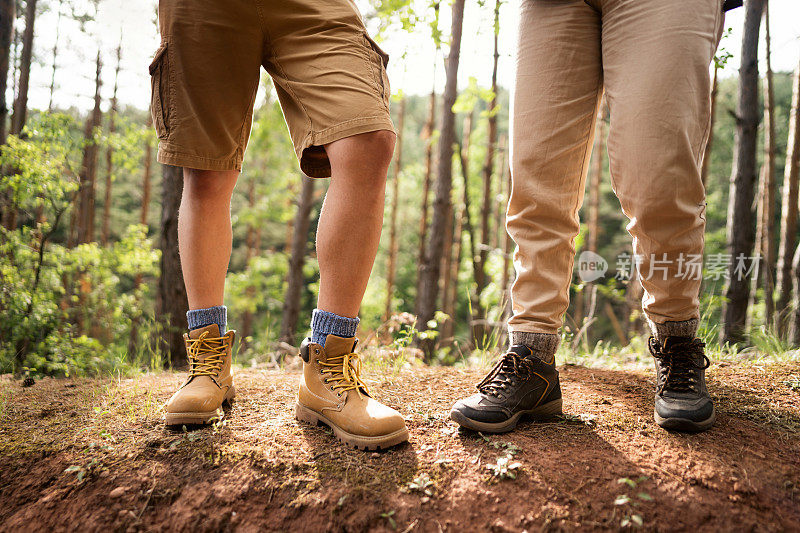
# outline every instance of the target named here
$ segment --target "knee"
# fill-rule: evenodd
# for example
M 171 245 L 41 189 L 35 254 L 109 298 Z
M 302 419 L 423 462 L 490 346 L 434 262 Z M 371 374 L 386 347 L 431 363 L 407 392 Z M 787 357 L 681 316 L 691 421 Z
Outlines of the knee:
M 196 201 L 207 203 L 224 202 L 229 202 L 238 177 L 238 171 L 214 171 L 184 168 L 184 196 Z
M 352 136 L 326 145 L 326 149 L 334 174 L 340 173 L 350 181 L 361 179 L 358 185 L 367 188 L 383 188 L 385 184 L 386 174 L 393 155 L 396 139 L 394 132 L 382 130 Z
M 363 142 L 368 145 L 368 150 L 379 163 L 388 167 L 393 157 L 396 141 L 396 133 L 386 130 L 381 130 L 364 134 L 364 138 Z

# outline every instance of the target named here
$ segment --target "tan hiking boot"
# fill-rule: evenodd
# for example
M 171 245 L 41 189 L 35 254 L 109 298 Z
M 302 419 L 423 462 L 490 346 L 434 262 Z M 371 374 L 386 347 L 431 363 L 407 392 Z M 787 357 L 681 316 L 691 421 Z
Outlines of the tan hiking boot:
M 231 353 L 236 331 L 229 331 L 220 337 L 218 325 L 214 324 L 188 332 L 184 337 L 190 366 L 189 375 L 186 381 L 166 404 L 165 425 L 191 425 L 204 424 L 221 419 L 224 415 L 222 407 L 223 402 L 229 402 L 235 397 L 235 389 L 231 372 Z
M 331 428 L 337 439 L 350 446 L 367 450 L 385 449 L 408 440 L 409 435 L 403 417 L 395 410 L 373 399 L 360 377 L 360 360 L 354 352 L 358 339 L 327 335 L 324 347 L 306 340 L 302 343 L 300 355 L 305 363 L 296 408 L 296 416 L 298 420 L 314 424 L 323 423 Z

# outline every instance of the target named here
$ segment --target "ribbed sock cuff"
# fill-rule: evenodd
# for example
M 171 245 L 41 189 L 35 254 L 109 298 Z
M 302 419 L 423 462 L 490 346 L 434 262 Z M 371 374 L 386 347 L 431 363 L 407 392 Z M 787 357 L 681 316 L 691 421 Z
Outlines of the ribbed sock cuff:
M 662 323 L 653 322 L 648 316 L 647 321 L 655 338 L 658 342 L 662 342 L 665 338 L 670 336 L 695 337 L 699 326 L 699 319 L 691 319 L 683 321 L 669 321 Z
M 189 310 L 186 315 L 188 324 L 188 329 L 192 330 L 204 327 L 213 324 L 219 325 L 221 335 L 225 333 L 227 322 L 227 308 L 224 306 L 215 306 L 210 308 Z
M 519 331 L 510 331 L 510 345 L 523 345 L 529 348 L 533 351 L 535 356 L 546 362 L 552 361 L 560 343 L 560 337 L 556 334 L 539 333 Z
M 311 327 L 312 331 L 312 342 L 320 345 L 324 347 L 326 336 L 330 334 L 342 337 L 354 337 L 360 321 L 359 318 L 352 318 L 344 317 L 325 311 L 316 308 L 312 313 Z

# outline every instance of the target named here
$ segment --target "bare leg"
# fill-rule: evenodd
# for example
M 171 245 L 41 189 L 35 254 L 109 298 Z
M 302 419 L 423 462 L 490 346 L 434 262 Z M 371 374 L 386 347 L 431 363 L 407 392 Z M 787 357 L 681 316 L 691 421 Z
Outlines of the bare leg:
M 384 193 L 387 172 L 394 148 L 395 134 L 389 131 L 378 131 L 352 136 L 329 144 L 325 146 L 332 170 L 332 178 L 321 213 L 317 235 L 317 253 L 320 271 L 320 282 L 318 308 L 344 317 L 356 317 L 367 285 L 379 243 L 384 213 Z
M 231 196 L 239 174 L 239 171 L 210 171 L 185 168 L 184 173 L 184 185 L 178 220 L 179 248 L 182 268 L 190 309 L 200 309 L 223 305 L 225 279 L 231 254 L 232 238 L 230 211 Z

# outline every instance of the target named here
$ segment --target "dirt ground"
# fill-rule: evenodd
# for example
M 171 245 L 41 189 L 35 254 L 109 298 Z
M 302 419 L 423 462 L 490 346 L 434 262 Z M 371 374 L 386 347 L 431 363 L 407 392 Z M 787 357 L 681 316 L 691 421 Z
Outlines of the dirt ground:
M 452 368 L 412 368 L 369 380 L 375 396 L 402 411 L 411 431 L 411 442 L 388 452 L 366 453 L 343 448 L 326 429 L 301 425 L 292 418 L 298 372 L 240 370 L 236 377 L 239 394 L 223 425 L 195 431 L 169 431 L 161 425 L 162 405 L 184 376 L 168 373 L 131 380 L 45 379 L 27 388 L 9 377 L 0 378 L 0 530 L 9 531 L 495 531 L 617 530 L 626 527 L 658 531 L 800 531 L 800 364 L 768 364 L 721 363 L 711 370 L 712 389 L 719 411 L 717 426 L 705 434 L 691 435 L 668 433 L 655 426 L 652 417 L 653 374 L 565 366 L 561 368 L 566 416 L 550 423 L 525 423 L 514 433 L 494 437 L 459 431 L 447 418 L 450 405 L 478 382 L 483 371 Z

